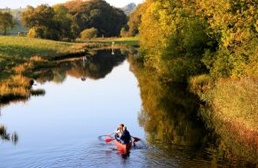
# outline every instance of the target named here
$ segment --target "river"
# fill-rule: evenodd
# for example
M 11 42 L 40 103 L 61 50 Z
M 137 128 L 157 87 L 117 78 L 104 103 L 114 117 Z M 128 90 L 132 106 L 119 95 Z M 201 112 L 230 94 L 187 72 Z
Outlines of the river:
M 136 75 L 131 71 L 132 67 L 126 55 L 119 53 L 119 56 L 114 55 L 109 51 L 102 51 L 95 59 L 91 60 L 80 58 L 60 63 L 59 67 L 51 71 L 41 71 L 42 76 L 38 78 L 33 85 L 33 89 L 43 89 L 46 94 L 39 96 L 32 96 L 27 100 L 10 103 L 1 107 L 0 123 L 5 126 L 7 133 L 17 135 L 17 139 L 14 143 L 10 140 L 0 140 L 0 167 L 7 168 L 44 167 L 42 168 L 79 167 L 182 167 L 238 166 L 218 154 L 217 140 L 211 140 L 210 132 L 205 129 L 204 125 L 195 115 L 195 100 L 187 101 L 191 96 L 187 95 L 181 87 L 176 85 L 169 89 L 176 90 L 171 97 L 167 95 L 161 100 L 167 102 L 160 106 L 154 104 L 160 101 L 157 97 L 149 98 L 146 92 L 160 93 L 169 91 L 152 88 L 151 82 L 145 85 L 150 85 L 149 90 L 142 88 Z M 111 141 L 109 144 L 105 142 L 106 135 L 113 133 L 120 123 L 124 123 L 132 135 L 141 139 L 127 156 L 119 153 Z M 188 99 L 183 101 L 180 99 Z

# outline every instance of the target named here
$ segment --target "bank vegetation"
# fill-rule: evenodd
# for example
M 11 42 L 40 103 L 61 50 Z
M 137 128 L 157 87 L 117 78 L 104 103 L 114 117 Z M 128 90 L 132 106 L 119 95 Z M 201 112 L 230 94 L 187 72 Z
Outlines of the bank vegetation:
M 258 10 L 257 12 L 258 2 L 251 0 L 238 0 L 234 1 L 230 0 L 217 1 L 211 0 L 182 0 L 178 1 L 172 0 L 168 1 L 164 0 L 148 0 L 141 6 L 140 21 L 139 27 L 141 51 L 142 51 L 142 61 L 146 67 L 150 67 L 156 72 L 159 80 L 168 83 L 174 82 L 181 83 L 189 83 L 191 91 L 199 96 L 201 101 L 201 108 L 203 105 L 210 110 L 199 110 L 202 117 L 212 127 L 219 132 L 220 126 L 225 125 L 222 129 L 232 133 L 237 137 L 243 137 L 237 139 L 242 141 L 246 140 L 246 144 L 250 142 L 257 147 L 258 124 L 258 105 L 256 101 L 258 97 L 257 91 L 258 43 Z

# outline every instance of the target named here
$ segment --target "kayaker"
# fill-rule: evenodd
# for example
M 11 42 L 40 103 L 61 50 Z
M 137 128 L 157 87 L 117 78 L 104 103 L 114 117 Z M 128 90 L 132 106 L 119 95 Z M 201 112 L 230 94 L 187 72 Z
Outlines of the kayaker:
M 124 126 L 123 129 L 122 135 L 121 135 L 119 139 L 120 139 L 121 143 L 126 144 L 130 143 L 131 141 L 131 136 L 129 132 L 130 131 L 128 131 L 126 126 Z

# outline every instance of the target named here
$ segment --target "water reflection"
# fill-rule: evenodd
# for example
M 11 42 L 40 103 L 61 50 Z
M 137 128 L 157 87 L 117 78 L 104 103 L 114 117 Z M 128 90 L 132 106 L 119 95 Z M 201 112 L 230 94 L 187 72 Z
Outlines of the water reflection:
M 43 96 L 46 94 L 44 89 L 36 88 L 39 82 L 40 84 L 50 81 L 57 83 L 61 83 L 65 81 L 67 75 L 72 76 L 86 82 L 86 78 L 97 80 L 96 79 L 104 78 L 107 74 L 111 72 L 114 67 L 120 65 L 126 58 L 126 53 L 123 53 L 119 50 L 116 51 L 116 55 L 111 55 L 110 50 L 98 50 L 92 55 L 88 55 L 76 58 L 65 59 L 47 63 L 49 65 L 41 65 L 41 67 L 36 67 L 27 70 L 21 73 L 12 75 L 7 79 L 1 81 L 0 88 L 0 115 L 1 113 L 1 107 L 13 102 L 27 101 L 32 96 Z M 15 145 L 18 141 L 18 136 L 16 132 L 12 133 L 8 133 L 4 125 L 0 125 L 0 137 L 2 141 L 11 141 Z
M 16 132 L 12 133 L 8 133 L 5 126 L 4 125 L 0 125 L 0 137 L 2 141 L 10 141 L 14 144 L 17 144 L 18 140 L 18 136 Z
M 215 167 L 224 165 L 231 166 L 236 166 L 240 165 L 245 166 L 250 165 L 254 166 L 257 162 L 253 159 L 249 159 L 246 157 L 253 158 L 255 153 L 247 152 L 252 157 L 240 155 L 232 150 L 235 143 L 233 138 L 229 142 L 225 141 L 227 134 L 218 134 L 206 128 L 202 120 L 198 116 L 200 105 L 198 98 L 188 92 L 186 86 L 180 83 L 165 84 L 158 79 L 151 69 L 144 68 L 136 64 L 132 58 L 131 61 L 131 69 L 136 75 L 139 82 L 143 107 L 142 111 L 139 114 L 138 119 L 141 126 L 145 129 L 147 136 L 147 140 L 150 145 L 162 151 L 167 155 L 178 160 L 179 160 L 181 166 L 186 167 L 190 167 L 198 165 L 202 167 L 204 165 L 211 164 L 215 166 Z M 239 148 L 242 149 L 242 153 L 246 153 L 247 149 Z
M 112 69 L 116 66 L 120 64 L 125 60 L 126 56 L 126 54 L 122 54 L 120 50 L 117 51 L 115 56 L 111 55 L 109 50 L 98 50 L 93 54 L 95 55 L 88 55 L 77 58 L 76 58 L 61 60 L 56 61 L 54 66 L 53 67 L 45 69 L 40 69 L 36 71 L 33 72 L 36 77 L 36 80 L 41 83 L 43 83 L 49 81 L 53 81 L 57 83 L 62 83 L 65 79 L 67 75 L 72 76 L 81 80 L 84 81 L 88 78 L 97 80 L 98 79 L 103 78 L 112 71 Z
M 115 55 L 111 55 L 110 50 L 97 50 L 90 54 L 75 58 L 70 58 L 60 59 L 41 64 L 30 69 L 22 68 L 27 70 L 25 70 L 19 74 L 12 75 L 7 79 L 2 81 L 0 87 L 0 105 L 7 104 L 10 102 L 22 101 L 26 101 L 32 96 L 44 96 L 45 92 L 42 88 L 34 89 L 33 84 L 36 85 L 35 83 L 44 83 L 50 81 L 57 83 L 62 83 L 66 79 L 67 75 L 80 79 L 82 81 L 86 81 L 87 78 L 93 79 L 95 80 L 103 78 L 112 71 L 114 67 L 119 65 L 125 60 L 127 53 L 124 53 L 120 50 L 116 50 Z

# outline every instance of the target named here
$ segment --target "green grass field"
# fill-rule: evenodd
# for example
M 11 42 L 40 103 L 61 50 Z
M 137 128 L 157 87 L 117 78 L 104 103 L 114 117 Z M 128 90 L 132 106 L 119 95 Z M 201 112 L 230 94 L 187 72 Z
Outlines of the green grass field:
M 13 57 L 28 57 L 36 55 L 45 56 L 50 56 L 54 54 L 56 54 L 70 52 L 72 52 L 68 50 L 75 44 L 71 43 L 60 42 L 48 40 L 24 37 L 12 36 L 0 36 L 0 58 Z

